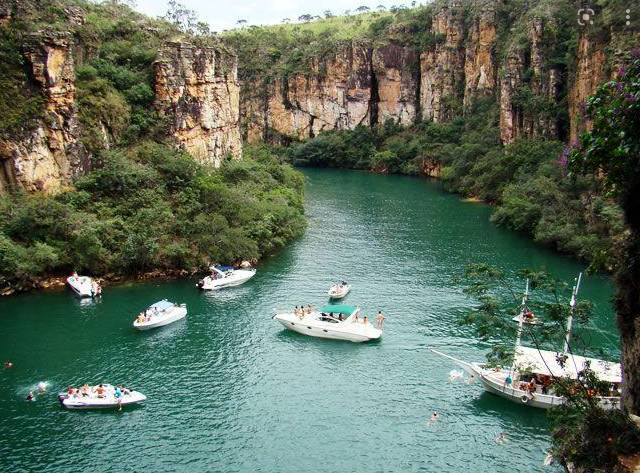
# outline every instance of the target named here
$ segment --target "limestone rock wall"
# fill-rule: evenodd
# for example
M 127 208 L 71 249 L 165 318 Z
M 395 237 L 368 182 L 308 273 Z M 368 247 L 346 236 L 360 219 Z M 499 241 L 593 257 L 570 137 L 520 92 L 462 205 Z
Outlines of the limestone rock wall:
M 463 46 L 464 36 L 464 19 L 462 5 L 459 1 L 453 0 L 434 15 L 431 31 L 439 41 L 434 47 L 420 54 L 421 77 L 420 90 L 420 105 L 423 119 L 440 122 L 449 120 L 461 112 L 462 96 L 460 92 L 464 86 L 465 54 Z
M 79 130 L 75 97 L 75 78 L 71 39 L 67 34 L 35 33 L 25 43 L 24 54 L 29 72 L 36 86 L 40 88 L 45 100 L 45 109 L 42 118 L 32 127 L 21 136 L 0 139 L 0 191 L 10 189 L 20 188 L 30 191 L 54 192 L 70 183 L 73 176 L 85 172 L 89 166 L 89 160 L 83 146 L 79 143 Z
M 237 77 L 237 60 L 235 56 L 216 48 L 198 47 L 188 43 L 172 42 L 166 44 L 159 52 L 157 60 L 154 65 L 155 79 L 156 107 L 168 120 L 169 134 L 177 144 L 200 162 L 218 167 L 227 155 L 237 158 L 241 157 L 242 151 L 239 123 L 239 85 Z
M 496 14 L 494 0 L 479 5 L 479 10 L 472 18 L 465 54 L 465 64 L 464 68 L 465 80 L 465 87 L 463 100 L 465 109 L 468 109 L 476 98 L 484 96 L 490 96 L 495 93 L 497 81 L 497 65 L 494 53 L 496 47 L 497 35 Z

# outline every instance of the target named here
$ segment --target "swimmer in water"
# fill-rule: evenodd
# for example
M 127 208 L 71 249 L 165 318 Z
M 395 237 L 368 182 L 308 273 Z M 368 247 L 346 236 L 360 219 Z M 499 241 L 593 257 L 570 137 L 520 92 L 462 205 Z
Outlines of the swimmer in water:
M 5 361 L 4 366 L 5 369 L 9 369 L 13 367 L 13 363 L 10 361 Z
M 497 444 L 501 444 L 505 442 L 506 440 L 506 434 L 505 432 L 501 432 L 496 436 L 495 441 Z
M 34 395 L 32 391 L 29 391 L 29 392 L 26 398 L 27 401 L 34 401 Z
M 437 411 L 434 411 L 429 421 L 429 424 L 433 424 L 434 423 L 439 419 L 439 415 L 438 415 Z
M 38 389 L 39 393 L 45 393 L 47 388 L 47 383 L 45 382 L 39 382 L 38 385 Z

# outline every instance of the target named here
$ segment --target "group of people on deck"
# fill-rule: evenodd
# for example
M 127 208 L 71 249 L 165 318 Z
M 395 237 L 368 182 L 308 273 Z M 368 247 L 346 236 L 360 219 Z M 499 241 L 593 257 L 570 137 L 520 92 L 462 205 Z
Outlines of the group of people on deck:
M 92 389 L 86 382 L 82 387 L 78 388 L 71 386 L 67 387 L 67 393 L 69 397 L 77 398 L 80 397 L 90 397 L 105 398 L 107 395 L 107 388 L 102 383 Z M 124 395 L 130 394 L 130 390 L 123 385 L 118 385 L 114 387 L 113 395 L 116 399 L 120 399 Z
M 313 312 L 313 307 L 309 304 L 306 306 L 302 305 L 294 307 L 293 314 L 295 315 L 300 319 L 302 319 Z M 340 322 L 346 320 L 347 317 L 342 313 L 334 314 L 333 312 L 327 313 L 322 312 L 321 314 L 320 320 L 338 321 Z M 375 328 L 382 330 L 384 323 L 385 317 L 381 311 L 379 310 L 375 318 Z M 368 316 L 364 315 L 361 320 L 357 312 L 352 320 L 352 323 L 360 323 L 367 325 L 369 322 Z

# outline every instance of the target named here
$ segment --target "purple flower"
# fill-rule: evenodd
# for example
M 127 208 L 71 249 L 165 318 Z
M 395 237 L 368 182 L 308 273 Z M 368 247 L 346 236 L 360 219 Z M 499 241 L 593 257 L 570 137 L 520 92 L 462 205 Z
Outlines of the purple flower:
M 626 73 L 624 66 L 620 66 L 617 72 L 617 76 L 620 78 L 624 77 Z
M 637 102 L 637 98 L 634 94 L 628 93 L 626 94 L 625 95 L 625 99 L 630 102 L 633 103 Z

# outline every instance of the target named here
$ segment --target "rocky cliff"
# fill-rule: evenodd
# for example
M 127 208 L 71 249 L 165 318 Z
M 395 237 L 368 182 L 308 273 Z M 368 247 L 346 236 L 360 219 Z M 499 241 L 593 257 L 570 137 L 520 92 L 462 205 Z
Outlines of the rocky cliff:
M 238 158 L 242 152 L 239 124 L 239 86 L 237 78 L 237 60 L 235 56 L 220 49 L 209 47 L 198 47 L 188 43 L 173 42 L 165 45 L 160 51 L 154 65 L 155 79 L 156 107 L 167 118 L 170 136 L 174 138 L 177 144 L 201 162 L 218 167 L 227 155 Z
M 44 111 L 33 127 L 13 137 L 0 139 L 0 157 L 2 168 L 0 175 L 0 191 L 10 188 L 20 188 L 30 191 L 41 191 L 52 192 L 69 183 L 72 177 L 85 171 L 89 164 L 86 153 L 79 141 L 79 131 L 75 98 L 75 78 L 71 39 L 69 35 L 49 33 L 35 33 L 25 40 L 24 53 L 29 75 L 44 97 Z
M 440 122 L 468 113 L 479 98 L 492 98 L 497 102 L 501 141 L 506 144 L 522 136 L 565 140 L 574 139 L 584 126 L 580 111 L 585 100 L 610 73 L 611 56 L 615 50 L 610 32 L 590 35 L 590 29 L 581 30 L 571 17 L 568 25 L 557 18 L 552 6 L 544 10 L 532 1 L 530 10 L 514 14 L 515 8 L 508 8 L 510 17 L 505 17 L 505 7 L 499 0 L 482 0 L 466 3 L 456 0 L 448 0 L 438 4 L 427 28 L 432 40 L 420 49 L 392 42 L 384 47 L 361 42 L 349 44 L 327 57 L 316 58 L 307 72 L 278 78 L 267 84 L 254 80 L 243 83 L 241 90 L 243 132 L 250 142 L 265 139 L 279 141 L 309 138 L 324 130 L 351 129 L 360 124 L 378 124 L 388 120 L 407 125 L 419 118 Z M 569 43 L 563 29 L 573 28 L 578 41 L 577 49 L 560 54 L 558 48 Z M 562 65 L 565 56 L 571 60 Z

